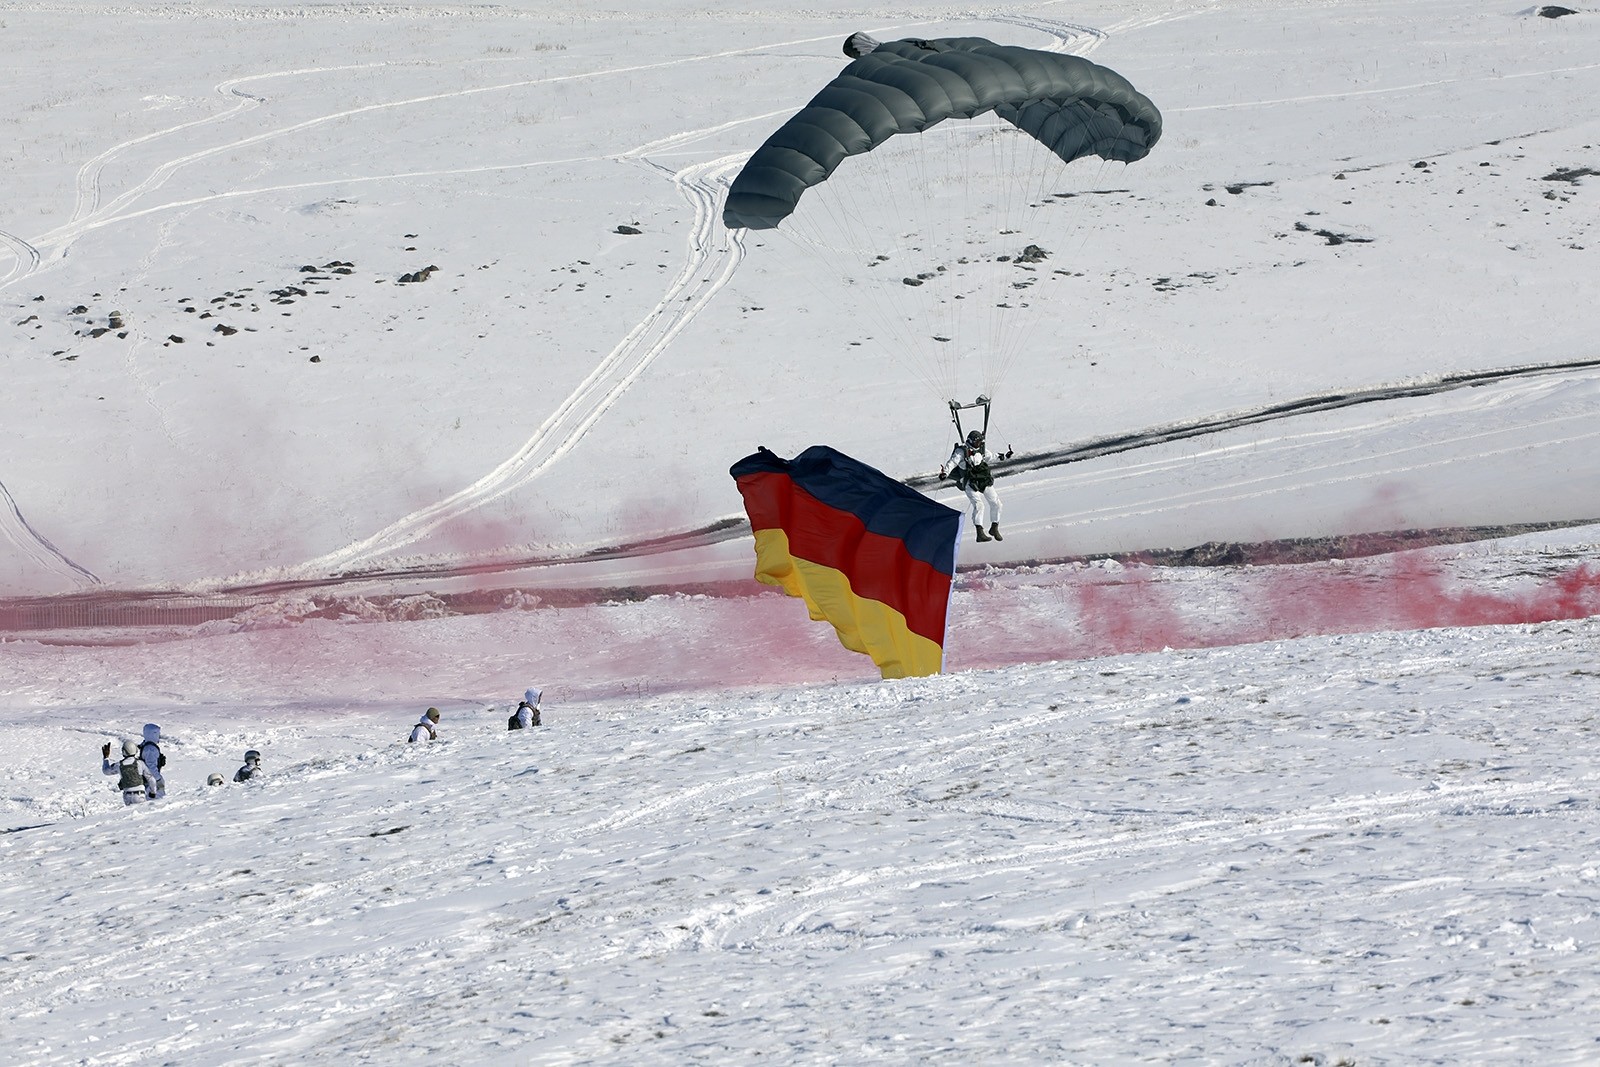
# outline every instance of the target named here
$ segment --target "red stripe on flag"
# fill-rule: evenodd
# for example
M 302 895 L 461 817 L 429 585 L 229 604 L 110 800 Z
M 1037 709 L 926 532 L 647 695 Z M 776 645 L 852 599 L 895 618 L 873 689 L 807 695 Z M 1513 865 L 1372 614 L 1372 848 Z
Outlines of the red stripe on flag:
M 760 471 L 736 479 L 754 530 L 781 529 L 787 534 L 791 556 L 844 573 L 857 596 L 881 602 L 904 616 L 909 630 L 943 646 L 951 577 L 910 555 L 903 540 L 870 532 L 856 515 L 826 505 L 793 483 L 787 474 Z

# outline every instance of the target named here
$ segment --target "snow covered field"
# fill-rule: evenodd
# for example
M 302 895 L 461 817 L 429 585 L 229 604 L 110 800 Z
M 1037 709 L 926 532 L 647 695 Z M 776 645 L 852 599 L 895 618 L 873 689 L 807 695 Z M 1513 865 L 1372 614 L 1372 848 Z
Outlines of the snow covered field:
M 81 685 L 121 697 L 93 710 L 18 716 L 24 799 L 60 823 L 0 838 L 6 923 L 3 981 L 9 1044 L 20 1063 L 510 1062 L 1593 1063 L 1600 1038 L 1592 1009 L 1600 925 L 1593 619 L 1572 623 L 1347 636 L 1000 669 L 895 683 L 827 683 L 554 703 L 533 737 L 505 733 L 503 712 L 442 698 L 444 739 L 424 749 L 401 743 L 411 710 L 385 692 L 332 685 L 314 696 L 258 698 L 185 659 L 122 657 L 119 679 Z M 167 727 L 174 788 L 164 806 L 124 814 L 85 772 L 101 734 L 152 714 Z M 478 684 L 486 669 L 445 627 L 429 628 L 464 661 L 425 680 L 395 672 L 418 695 Z M 204 773 L 231 770 L 246 744 L 265 752 L 266 784 L 206 788 Z M 306 644 L 333 660 L 356 649 L 349 627 Z M 161 677 L 174 693 L 209 693 L 214 703 L 152 694 Z
M 653 0 L 609 10 L 577 5 L 15 2 L 0 10 L 0 360 L 0 619 L 41 609 L 102 625 L 151 590 L 240 598 L 252 611 L 195 625 L 0 630 L 0 707 L 14 770 L 0 801 L 0 1031 L 18 1063 L 1593 1063 L 1600 1059 L 1600 874 L 1595 771 L 1600 525 L 1281 567 L 1155 567 L 1068 558 L 1239 541 L 1598 519 L 1600 16 L 1442 0 L 1294 3 L 1230 0 L 771 10 Z M 1166 134 L 1146 161 L 1073 171 L 1073 241 L 1054 249 L 1046 328 L 996 392 L 996 435 L 1020 453 L 1003 481 L 1005 542 L 964 548 L 944 677 L 887 683 L 779 594 L 740 591 L 753 562 L 727 466 L 761 442 L 784 455 L 823 441 L 905 479 L 930 476 L 950 446 L 943 401 L 903 371 L 855 290 L 820 287 L 782 241 L 723 230 L 718 200 L 743 156 L 844 63 L 839 44 L 856 29 L 882 37 L 971 35 L 1085 55 L 1124 73 L 1163 109 Z M 126 812 L 96 765 L 100 747 L 153 721 L 167 734 L 171 796 Z M 547 687 L 544 729 L 507 735 L 508 704 L 530 683 Z M 249 746 L 264 752 L 264 783 L 206 787 Z M 429 704 L 444 709 L 443 741 L 407 747 L 408 725 Z M 504 610 L 440 616 L 468 593 L 494 597 Z

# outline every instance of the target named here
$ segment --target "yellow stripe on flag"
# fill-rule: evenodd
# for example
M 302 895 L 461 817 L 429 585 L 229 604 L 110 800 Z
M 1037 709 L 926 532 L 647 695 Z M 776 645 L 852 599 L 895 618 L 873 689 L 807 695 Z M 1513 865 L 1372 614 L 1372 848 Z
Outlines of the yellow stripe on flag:
M 847 577 L 841 571 L 792 557 L 786 532 L 775 528 L 755 531 L 757 565 L 755 575 L 758 581 L 783 588 L 789 595 L 804 599 L 812 620 L 831 622 L 845 648 L 871 656 L 885 679 L 939 674 L 942 668 L 942 647 L 909 629 L 904 615 L 881 602 L 856 596 Z

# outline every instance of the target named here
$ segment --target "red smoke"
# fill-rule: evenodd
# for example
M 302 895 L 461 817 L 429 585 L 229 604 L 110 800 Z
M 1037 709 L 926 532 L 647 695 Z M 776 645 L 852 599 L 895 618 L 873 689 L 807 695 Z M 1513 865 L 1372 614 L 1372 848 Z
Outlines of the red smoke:
M 1325 564 L 1209 571 L 1203 581 L 1193 581 L 1194 571 L 1137 566 L 1110 570 L 1086 568 L 1057 575 L 1033 587 L 963 589 L 953 611 L 947 668 L 955 670 L 1105 655 L 1255 643 L 1322 634 L 1534 623 L 1600 614 L 1600 567 L 1583 563 L 1544 577 L 1466 580 L 1442 573 L 1436 564 L 1411 552 L 1394 556 Z

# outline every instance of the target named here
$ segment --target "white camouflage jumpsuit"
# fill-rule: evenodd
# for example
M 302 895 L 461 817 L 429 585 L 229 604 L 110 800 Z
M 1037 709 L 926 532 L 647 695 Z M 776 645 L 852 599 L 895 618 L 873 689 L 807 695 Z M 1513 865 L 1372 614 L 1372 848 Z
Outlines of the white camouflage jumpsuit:
M 969 501 L 972 521 L 983 532 L 999 524 L 1001 505 L 992 482 L 981 491 L 976 490 L 962 478 L 964 491 Z M 990 457 L 983 447 L 974 448 L 963 442 L 958 442 L 944 465 L 949 471 L 964 470 L 979 466 L 988 466 Z M 987 505 L 988 519 L 984 518 L 984 506 Z

